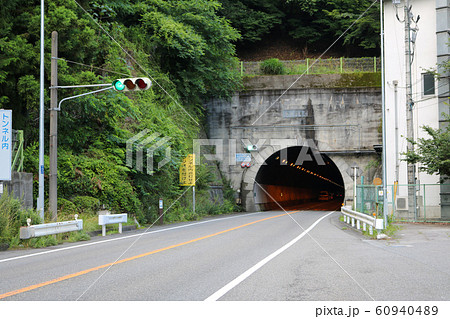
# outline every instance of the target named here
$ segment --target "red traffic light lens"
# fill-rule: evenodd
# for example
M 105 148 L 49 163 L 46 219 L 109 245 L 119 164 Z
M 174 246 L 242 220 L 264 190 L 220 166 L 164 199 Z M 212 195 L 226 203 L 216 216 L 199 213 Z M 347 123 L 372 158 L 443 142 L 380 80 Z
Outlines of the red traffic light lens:
M 145 89 L 147 87 L 147 83 L 142 79 L 137 79 L 136 81 L 136 85 L 141 89 Z

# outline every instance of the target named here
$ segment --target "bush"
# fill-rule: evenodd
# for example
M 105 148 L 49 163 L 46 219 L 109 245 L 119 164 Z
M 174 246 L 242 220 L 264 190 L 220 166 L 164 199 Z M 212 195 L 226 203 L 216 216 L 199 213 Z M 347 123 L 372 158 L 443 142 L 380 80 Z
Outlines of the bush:
M 57 202 L 58 210 L 58 216 L 64 216 L 77 214 L 78 212 L 77 206 L 72 202 L 66 199 L 62 198 L 58 198 Z
M 261 73 L 267 75 L 281 75 L 286 73 L 286 71 L 283 63 L 279 60 L 275 58 L 274 58 L 263 61 L 262 64 L 261 62 L 260 69 Z
M 100 201 L 96 198 L 88 196 L 78 196 L 74 198 L 73 197 L 73 202 L 78 210 L 79 213 L 94 214 L 98 213 L 97 212 L 100 208 Z
M 29 241 L 28 243 L 29 247 L 37 248 L 41 248 L 49 246 L 53 246 L 58 245 L 58 241 L 52 236 L 51 235 L 49 236 L 45 236 L 33 238 L 29 239 Z
M 39 224 L 41 220 L 38 213 L 31 209 L 26 210 L 22 208 L 21 201 L 17 199 L 5 192 L 0 198 L 0 243 L 12 244 L 10 243 L 18 236 L 20 227 L 27 225 L 27 219 L 30 218 L 32 224 Z
M 90 240 L 90 236 L 83 230 L 75 232 L 71 232 L 69 236 L 68 237 L 68 241 L 70 242 L 85 241 Z

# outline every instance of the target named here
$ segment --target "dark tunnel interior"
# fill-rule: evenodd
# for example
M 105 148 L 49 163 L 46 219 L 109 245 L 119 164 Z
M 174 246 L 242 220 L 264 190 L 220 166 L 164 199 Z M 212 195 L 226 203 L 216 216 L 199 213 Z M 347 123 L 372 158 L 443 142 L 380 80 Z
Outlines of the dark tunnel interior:
M 294 209 L 313 210 L 334 210 L 340 207 L 344 199 L 344 183 L 340 171 L 328 156 L 312 149 L 308 147 L 297 146 L 287 148 L 277 152 L 270 156 L 260 168 L 257 174 L 254 189 L 255 202 L 261 209 L 268 210 Z

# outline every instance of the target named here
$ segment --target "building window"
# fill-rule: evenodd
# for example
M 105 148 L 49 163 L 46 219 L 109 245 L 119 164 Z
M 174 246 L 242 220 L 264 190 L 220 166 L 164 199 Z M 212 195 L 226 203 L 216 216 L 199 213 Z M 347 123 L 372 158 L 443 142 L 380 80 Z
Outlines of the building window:
M 424 73 L 422 74 L 423 90 L 423 94 L 424 96 L 429 95 L 434 95 L 435 93 L 435 83 L 434 74 L 432 73 Z

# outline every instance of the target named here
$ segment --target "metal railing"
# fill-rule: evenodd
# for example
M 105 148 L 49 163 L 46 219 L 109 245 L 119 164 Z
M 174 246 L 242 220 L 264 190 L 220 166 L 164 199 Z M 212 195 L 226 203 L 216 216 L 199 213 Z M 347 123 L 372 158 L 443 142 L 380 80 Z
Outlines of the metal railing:
M 113 214 L 99 215 L 98 218 L 99 223 L 102 227 L 102 236 L 106 236 L 106 225 L 119 223 L 119 233 L 122 233 L 122 223 L 126 223 L 127 221 L 127 215 L 128 214 L 124 213 L 122 214 Z
M 68 232 L 74 231 L 78 231 L 83 229 L 83 220 L 79 219 L 75 215 L 75 220 L 71 221 L 67 221 L 52 223 L 34 225 L 30 225 L 31 219 L 27 220 L 28 226 L 24 227 L 20 227 L 20 234 L 19 232 L 20 239 L 26 239 L 43 236 L 51 235 Z
M 283 65 L 285 70 L 285 74 L 326 74 L 349 73 L 380 72 L 381 68 L 380 58 L 374 57 L 350 58 L 342 58 L 315 59 L 311 58 L 300 60 L 280 61 Z M 241 61 L 240 66 L 240 72 L 242 76 L 257 75 L 263 75 L 261 68 L 262 61 L 249 62 Z
M 24 155 L 23 151 L 24 139 L 24 135 L 22 130 L 13 130 L 12 134 L 13 146 L 12 151 L 12 155 L 13 159 L 11 169 L 12 171 L 16 171 L 18 172 L 23 171 L 23 167 Z
M 353 227 L 355 227 L 355 221 L 357 230 L 361 229 L 362 224 L 362 230 L 365 231 L 367 230 L 367 225 L 369 228 L 369 234 L 373 236 L 373 228 L 379 230 L 383 229 L 383 219 L 378 219 L 375 217 L 352 210 L 348 207 L 342 207 L 341 212 L 344 217 L 344 221 L 349 224 Z
M 445 211 L 450 209 L 450 184 L 413 184 L 409 185 L 405 184 L 397 185 L 387 185 L 388 206 L 388 210 L 391 220 L 396 221 L 446 221 L 450 220 L 450 215 Z M 382 187 L 371 185 L 357 185 L 356 203 L 355 209 L 359 212 L 370 215 L 374 213 L 378 216 L 382 214 L 383 208 Z M 412 192 L 413 196 L 409 196 Z

